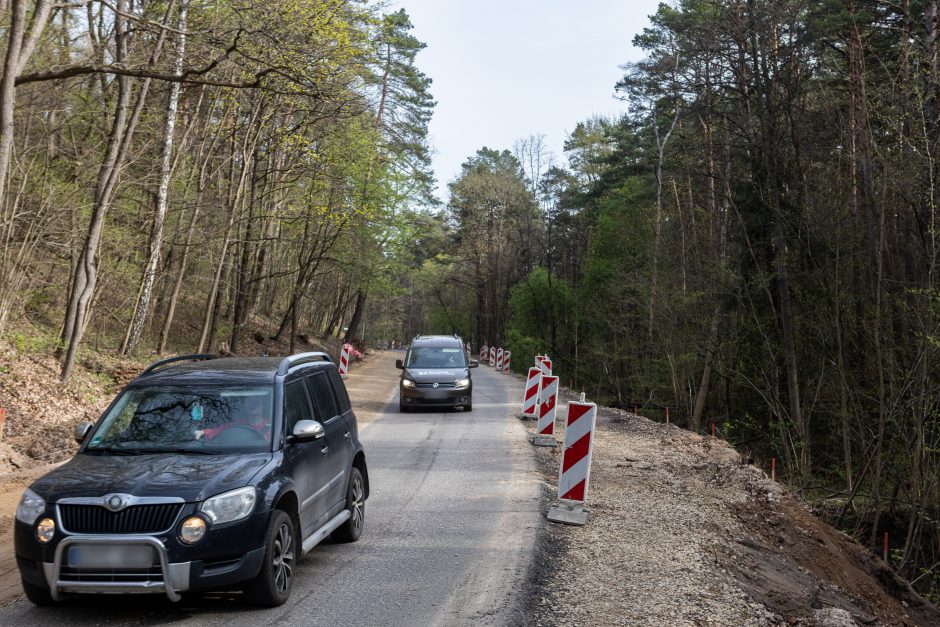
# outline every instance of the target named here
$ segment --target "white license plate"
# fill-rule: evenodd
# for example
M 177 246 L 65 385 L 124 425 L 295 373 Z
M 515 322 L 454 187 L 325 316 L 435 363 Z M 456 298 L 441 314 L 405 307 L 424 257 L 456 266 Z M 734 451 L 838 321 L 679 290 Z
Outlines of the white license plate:
M 116 546 L 87 544 L 89 545 L 74 545 L 68 548 L 68 563 L 70 567 L 97 569 L 133 568 L 148 568 L 154 564 L 154 550 L 148 546 Z

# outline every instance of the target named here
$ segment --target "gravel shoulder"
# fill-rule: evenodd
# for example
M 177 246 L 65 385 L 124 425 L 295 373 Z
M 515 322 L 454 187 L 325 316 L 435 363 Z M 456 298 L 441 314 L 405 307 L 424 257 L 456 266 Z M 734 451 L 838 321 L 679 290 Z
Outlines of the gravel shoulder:
M 940 625 L 940 612 L 917 596 L 882 563 L 856 542 L 815 517 L 779 483 L 772 482 L 761 469 L 746 464 L 728 443 L 613 409 L 599 407 L 588 501 L 589 521 L 585 528 L 551 524 L 543 535 L 537 561 L 541 584 L 527 611 L 527 625 L 619 625 Z M 536 449 L 554 501 L 561 444 L 555 449 Z M 560 440 L 566 404 L 561 402 L 555 436 Z M 575 400 L 574 394 L 563 389 L 562 401 Z

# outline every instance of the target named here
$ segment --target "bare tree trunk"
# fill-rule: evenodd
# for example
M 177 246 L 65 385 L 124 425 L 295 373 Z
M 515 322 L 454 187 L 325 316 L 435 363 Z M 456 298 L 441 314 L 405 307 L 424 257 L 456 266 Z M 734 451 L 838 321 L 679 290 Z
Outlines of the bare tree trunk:
M 63 382 L 67 381 L 73 368 L 78 348 L 87 325 L 97 281 L 98 256 L 105 218 L 109 209 L 133 134 L 145 103 L 151 80 L 146 78 L 140 87 L 133 112 L 128 121 L 127 112 L 130 96 L 130 82 L 127 76 L 115 76 L 118 87 L 118 97 L 106 155 L 99 172 L 92 215 L 83 249 L 76 268 L 66 312 L 66 322 L 63 328 L 62 344 L 66 349 L 60 377 Z M 117 0 L 115 19 L 116 60 L 118 64 L 124 63 L 127 57 L 127 40 L 128 32 L 123 14 L 126 10 L 126 0 Z M 165 29 L 161 29 L 150 58 L 151 67 L 157 62 L 165 39 Z M 167 24 L 176 2 L 171 1 L 168 5 L 163 24 Z
M 27 0 L 12 0 L 10 7 L 10 22 L 7 32 L 7 48 L 4 61 L 3 74 L 0 80 L 0 206 L 4 204 L 6 184 L 12 155 L 14 132 L 14 114 L 16 102 L 16 89 L 15 82 L 31 56 L 40 37 L 48 21 L 53 7 L 49 0 L 37 0 L 32 16 L 28 33 L 26 27 Z
M 150 254 L 143 274 L 139 297 L 131 325 L 129 335 L 122 350 L 123 354 L 128 355 L 134 351 L 140 338 L 149 310 L 153 287 L 161 255 L 164 225 L 167 211 L 168 198 L 174 137 L 181 84 L 175 81 L 170 87 L 170 91 L 162 152 L 161 176 L 158 189 L 157 206 L 152 233 Z M 178 21 L 177 52 L 174 64 L 174 74 L 181 74 L 185 55 L 186 38 L 185 34 L 187 19 L 188 0 L 182 0 Z

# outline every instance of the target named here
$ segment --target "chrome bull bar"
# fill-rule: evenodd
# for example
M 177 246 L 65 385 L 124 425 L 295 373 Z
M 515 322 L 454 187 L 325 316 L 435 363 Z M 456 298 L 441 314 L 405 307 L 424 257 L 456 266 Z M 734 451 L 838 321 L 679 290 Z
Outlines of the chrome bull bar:
M 189 587 L 190 562 L 169 564 L 164 544 L 156 537 L 145 535 L 78 535 L 67 537 L 60 541 L 56 549 L 53 563 L 43 562 L 45 576 L 53 599 L 61 600 L 61 592 L 90 593 L 165 593 L 169 600 L 175 602 L 181 599 L 180 592 L 186 591 Z M 163 581 L 136 581 L 132 580 L 120 581 L 120 574 L 115 574 L 112 581 L 87 581 L 63 578 L 62 569 L 67 549 L 73 545 L 100 545 L 112 547 L 145 545 L 151 547 L 157 556 Z

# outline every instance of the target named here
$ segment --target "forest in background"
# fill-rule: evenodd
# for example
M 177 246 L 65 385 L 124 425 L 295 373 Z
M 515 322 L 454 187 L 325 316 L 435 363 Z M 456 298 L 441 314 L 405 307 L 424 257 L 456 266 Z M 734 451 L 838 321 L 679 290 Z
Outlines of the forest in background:
M 84 351 L 146 356 L 175 352 L 258 352 L 251 336 L 275 336 L 289 348 L 305 337 L 378 340 L 439 331 L 509 348 L 520 370 L 537 351 L 551 354 L 564 384 L 596 400 L 662 419 L 668 405 L 672 422 L 697 432 L 716 430 L 763 467 L 776 456 L 784 479 L 834 523 L 876 549 L 885 530 L 892 534 L 892 565 L 934 601 L 940 596 L 940 454 L 936 209 L 940 148 L 938 2 L 922 0 L 688 0 L 662 5 L 635 42 L 647 55 L 628 67 L 616 89 L 629 111 L 620 119 L 592 118 L 577 123 L 559 160 L 538 135 L 471 155 L 450 185 L 448 206 L 436 212 L 426 130 L 434 106 L 430 82 L 414 64 L 422 45 L 404 12 L 385 13 L 380 4 L 343 0 L 90 0 L 61 4 L 40 0 L 0 0 L 4 57 L 0 93 L 0 337 L 14 346 L 58 355 L 64 382 Z
M 627 65 L 616 89 L 630 111 L 620 119 L 593 118 L 578 123 L 566 142 L 564 164 L 548 152 L 540 135 L 521 140 L 510 150 L 481 149 L 466 161 L 450 188 L 448 210 L 422 242 L 426 255 L 410 286 L 419 296 L 408 301 L 410 330 L 452 331 L 512 350 L 514 368 L 524 369 L 537 351 L 551 354 L 563 384 L 595 400 L 663 419 L 668 405 L 672 422 L 705 434 L 715 430 L 768 470 L 773 456 L 786 481 L 827 518 L 880 553 L 883 533 L 891 532 L 891 563 L 923 593 L 940 599 L 940 387 L 937 270 L 937 192 L 940 152 L 938 2 L 914 0 L 684 0 L 661 7 L 634 43 L 646 52 L 643 61 Z

